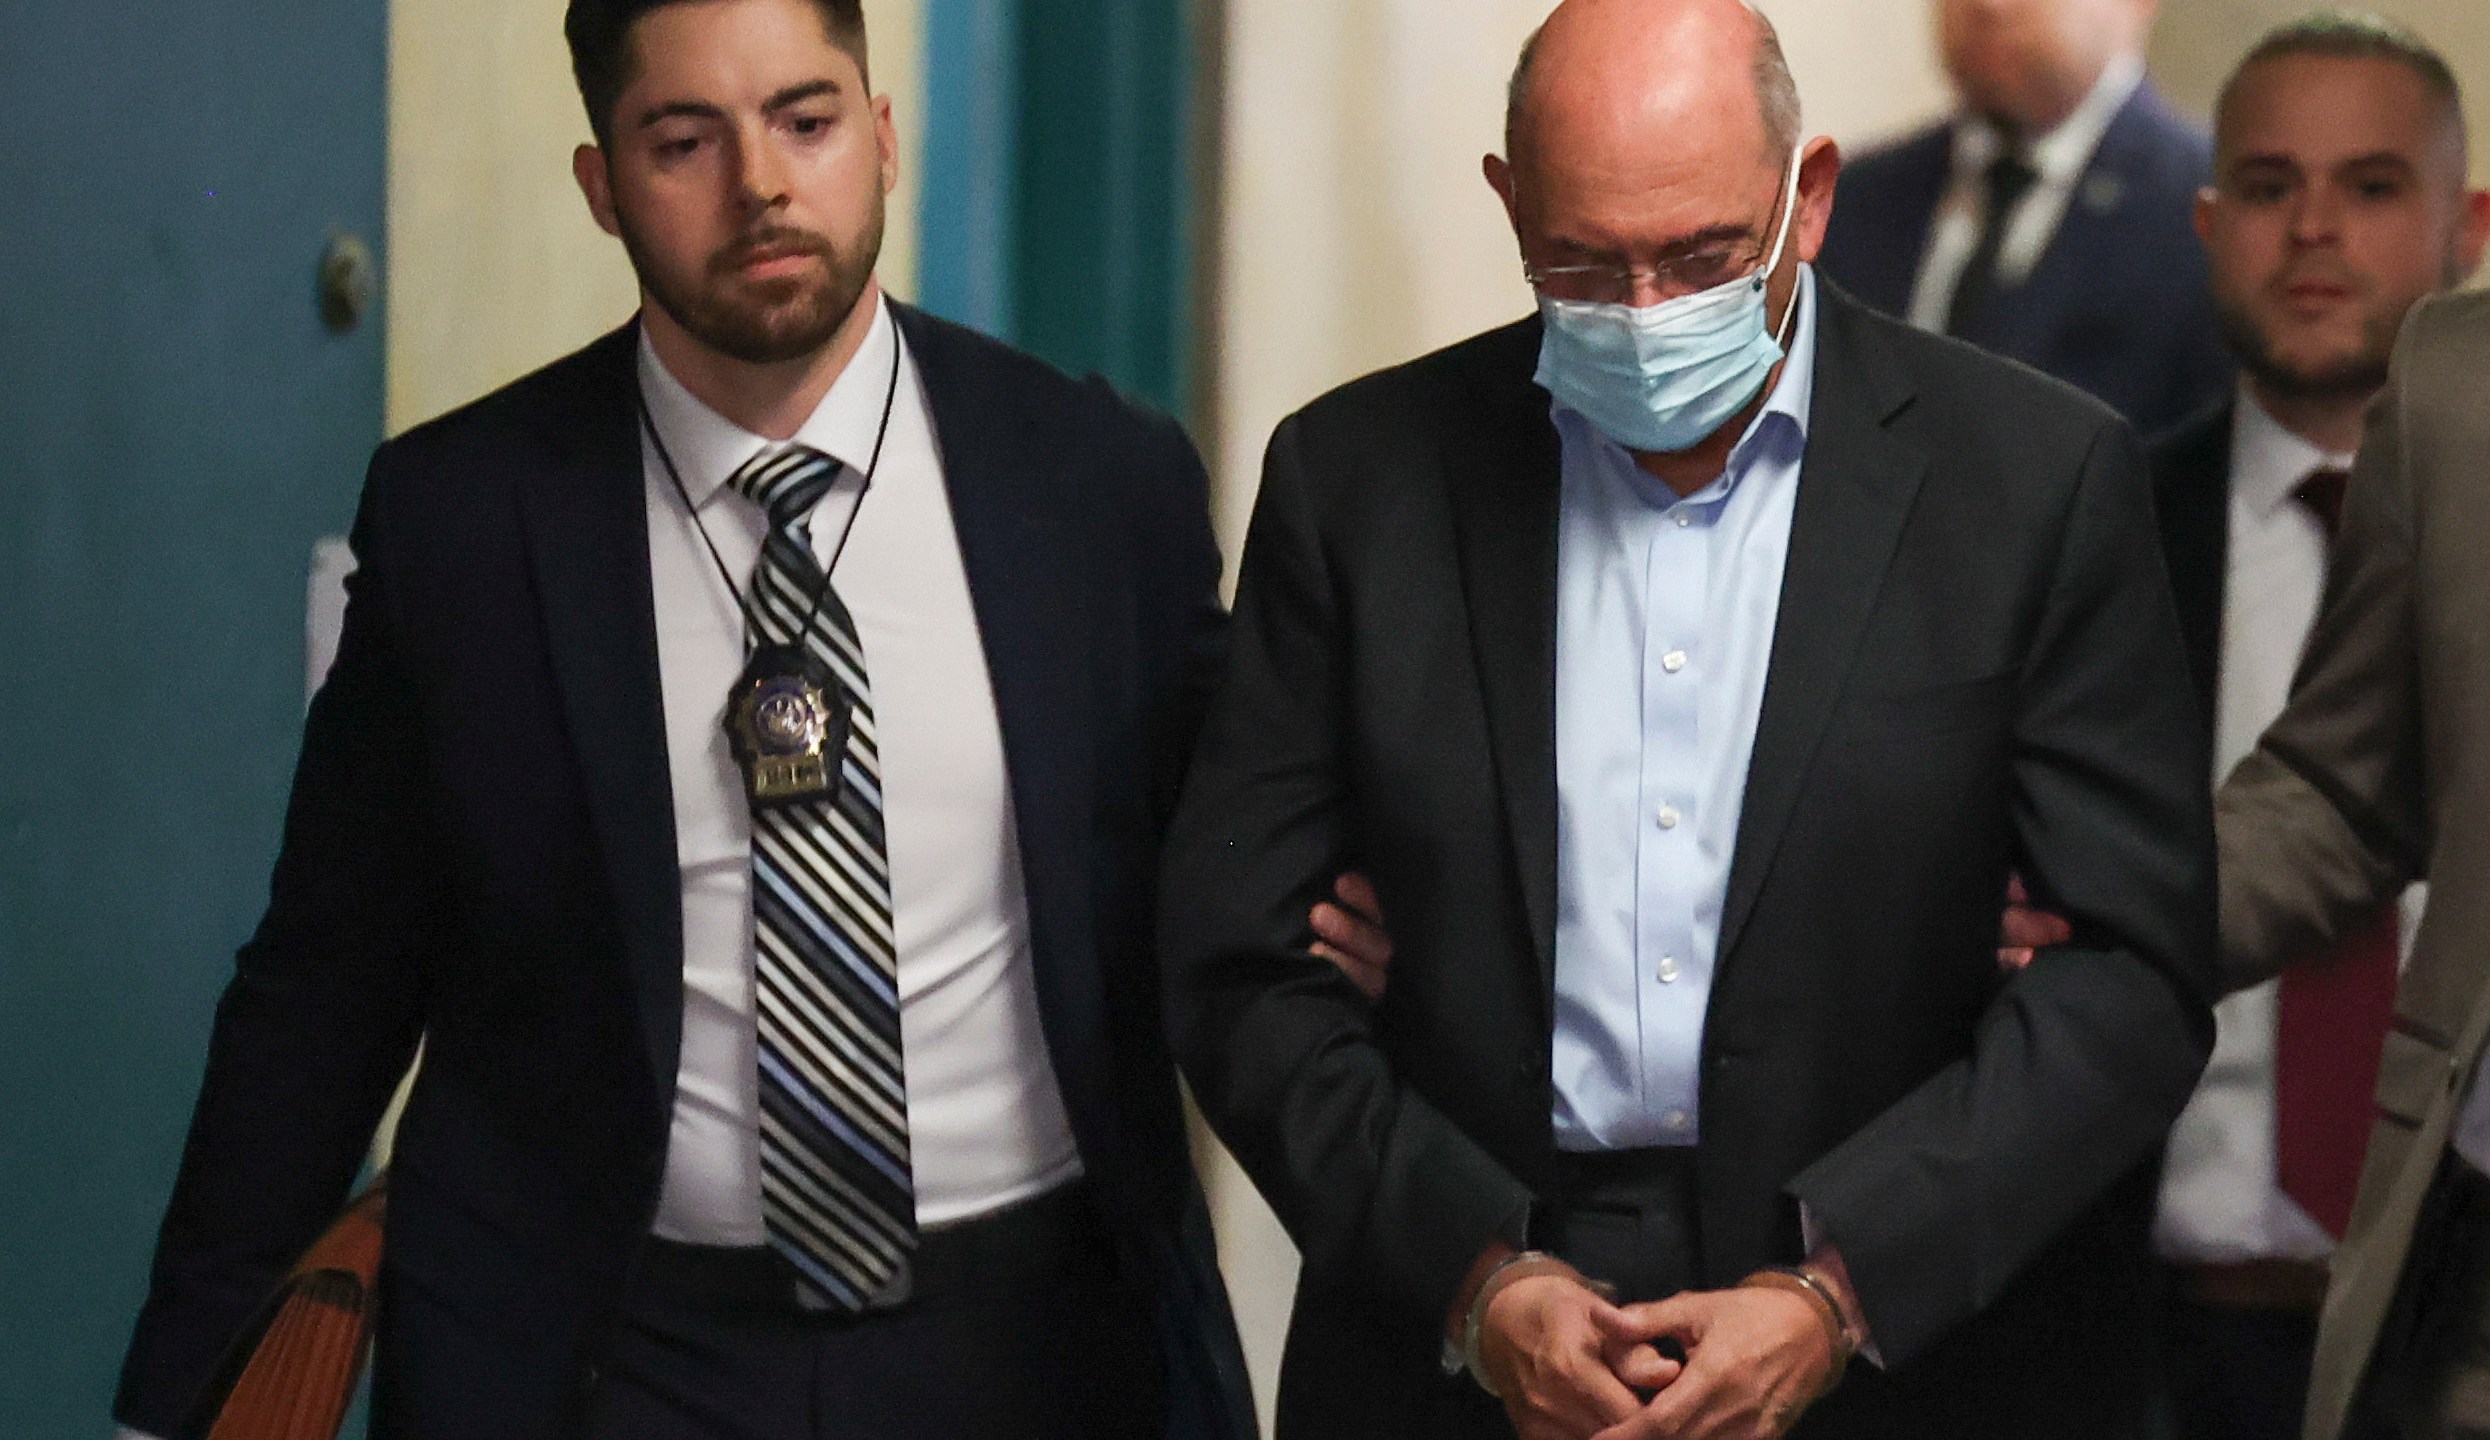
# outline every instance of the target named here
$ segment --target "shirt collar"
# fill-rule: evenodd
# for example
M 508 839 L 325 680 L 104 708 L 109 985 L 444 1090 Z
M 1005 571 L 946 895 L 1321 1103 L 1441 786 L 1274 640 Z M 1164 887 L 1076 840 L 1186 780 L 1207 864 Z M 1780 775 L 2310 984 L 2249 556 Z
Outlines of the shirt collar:
M 1798 311 L 1792 322 L 1785 362 L 1765 406 L 1732 452 L 1731 469 L 1733 473 L 1743 466 L 1751 449 L 1757 445 L 1770 424 L 1785 424 L 1794 428 L 1799 442 L 1803 447 L 1810 425 L 1817 343 L 1816 281 L 1812 265 L 1800 264 L 1793 303 Z
M 2264 408 L 2245 381 L 2241 383 L 2234 424 L 2231 484 L 2233 497 L 2267 513 L 2288 504 L 2296 490 L 2311 474 L 2326 469 L 2351 470 L 2355 456 L 2328 452 L 2288 429 Z
M 1733 448 L 1721 479 L 1686 499 L 1691 503 L 1725 502 L 1749 473 L 1777 453 L 1793 461 L 1803 456 L 1810 425 L 1817 348 L 1815 278 L 1812 266 L 1801 264 L 1793 302 L 1796 307 L 1783 366 L 1764 405 Z
M 1560 429 L 1609 457 L 1615 468 L 1648 502 L 1669 510 L 1681 505 L 1706 506 L 1725 501 L 1778 436 L 1788 435 L 1793 454 L 1803 454 L 1811 412 L 1816 351 L 1816 281 L 1812 265 L 1801 262 L 1793 304 L 1797 307 L 1780 373 L 1764 405 L 1733 448 L 1721 477 L 1691 495 L 1682 498 L 1642 469 L 1630 452 L 1560 400 L 1551 409 Z
M 854 357 L 790 442 L 774 442 L 736 425 L 693 395 L 662 363 L 642 328 L 638 361 L 641 389 L 658 436 L 694 509 L 704 507 L 736 473 L 758 455 L 802 443 L 859 471 L 868 464 L 880 433 L 893 365 L 901 360 L 901 340 L 886 300 L 877 296 L 875 320 Z
M 2021 154 L 2046 184 L 2071 185 L 2090 164 L 2109 128 L 2143 83 L 2146 71 L 2141 57 L 2129 53 L 2113 59 L 2075 110 L 2053 130 L 2024 142 Z M 1985 116 L 1966 114 L 1957 119 L 1953 166 L 1959 175 L 1984 172 L 2005 147 L 2005 134 Z

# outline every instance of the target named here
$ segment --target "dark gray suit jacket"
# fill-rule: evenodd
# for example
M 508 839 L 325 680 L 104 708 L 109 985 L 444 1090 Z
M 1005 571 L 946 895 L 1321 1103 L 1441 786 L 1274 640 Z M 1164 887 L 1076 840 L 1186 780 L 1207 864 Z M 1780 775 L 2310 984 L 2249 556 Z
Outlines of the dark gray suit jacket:
M 1807 1422 L 1807 1435 L 2102 1439 L 2138 1423 L 2120 1352 L 2136 1297 L 2100 1274 L 2141 1260 L 2149 1190 L 2129 1183 L 2189 1094 L 2210 1040 L 2214 907 L 2205 743 L 2158 550 L 2140 447 L 2116 416 L 2058 383 L 1877 316 L 1825 286 L 1810 438 L 1702 1050 L 1699 1232 L 1706 1285 L 1798 1256 L 1802 1199 L 1843 1249 L 1891 1373 L 1860 1372 Z M 1178 1051 L 1205 1109 L 1305 1252 L 1280 1405 L 1284 1436 L 1430 1434 L 1480 1402 L 1436 1367 L 1443 1317 L 1472 1258 L 1554 1180 L 1550 1064 L 1556 877 L 1554 664 L 1559 452 L 1530 321 L 1353 384 L 1289 419 L 1274 437 L 1241 578 L 1230 663 L 1167 848 L 1161 930 Z M 1306 910 L 1344 865 L 1372 874 L 1400 949 L 1388 997 L 1375 1009 L 1307 948 Z M 2009 980 L 1994 962 L 1999 898 L 2012 868 L 2078 927 L 2078 942 Z

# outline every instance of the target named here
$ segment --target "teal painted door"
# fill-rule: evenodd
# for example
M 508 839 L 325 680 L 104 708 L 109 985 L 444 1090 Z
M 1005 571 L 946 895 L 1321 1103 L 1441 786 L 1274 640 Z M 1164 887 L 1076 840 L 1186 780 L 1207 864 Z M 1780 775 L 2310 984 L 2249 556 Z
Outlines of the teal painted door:
M 314 281 L 332 231 L 379 238 L 384 192 L 386 0 L 0 0 L 0 431 L 0 1437 L 108 1435 L 107 1409 L 197 1082 L 212 1005 L 264 897 L 303 705 L 306 570 L 316 538 L 346 528 L 364 461 L 381 430 L 383 359 L 377 314 L 343 335 L 324 326 Z

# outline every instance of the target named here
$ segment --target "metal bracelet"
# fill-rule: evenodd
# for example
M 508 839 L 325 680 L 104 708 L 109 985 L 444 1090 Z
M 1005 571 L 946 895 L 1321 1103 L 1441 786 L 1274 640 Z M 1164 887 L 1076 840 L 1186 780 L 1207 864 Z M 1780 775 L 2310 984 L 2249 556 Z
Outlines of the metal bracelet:
M 1548 1252 L 1525 1250 L 1516 1252 L 1499 1261 L 1482 1279 L 1463 1322 L 1461 1351 L 1462 1363 L 1477 1384 L 1492 1397 L 1503 1398 L 1486 1376 L 1478 1349 L 1488 1307 L 1501 1289 L 1519 1280 L 1542 1274 L 1563 1276 L 1613 1300 L 1614 1289 L 1586 1279 L 1571 1264 Z M 1524 1266 L 1531 1267 L 1528 1274 L 1513 1273 Z
M 1839 1300 L 1823 1277 L 1803 1266 L 1774 1265 L 1760 1270 L 1741 1283 L 1753 1284 L 1765 1277 L 1783 1277 L 1799 1286 L 1822 1307 L 1834 1353 L 1833 1374 L 1826 1388 L 1836 1383 L 1859 1348 L 1859 1342 Z

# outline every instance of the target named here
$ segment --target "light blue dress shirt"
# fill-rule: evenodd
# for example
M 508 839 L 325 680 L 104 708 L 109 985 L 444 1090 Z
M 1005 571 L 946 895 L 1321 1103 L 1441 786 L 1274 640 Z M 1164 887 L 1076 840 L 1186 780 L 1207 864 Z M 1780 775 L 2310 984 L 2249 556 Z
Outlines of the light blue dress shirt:
M 1556 680 L 1558 914 L 1555 939 L 1554 1124 L 1559 1147 L 1578 1152 L 1697 1142 L 1701 1044 L 1754 735 L 1763 699 L 1806 443 L 1816 350 L 1815 277 L 1801 266 L 1797 318 L 1780 378 L 1717 481 L 1684 500 L 1639 467 L 1629 453 L 1561 404 L 1553 412 L 1562 445 Z

